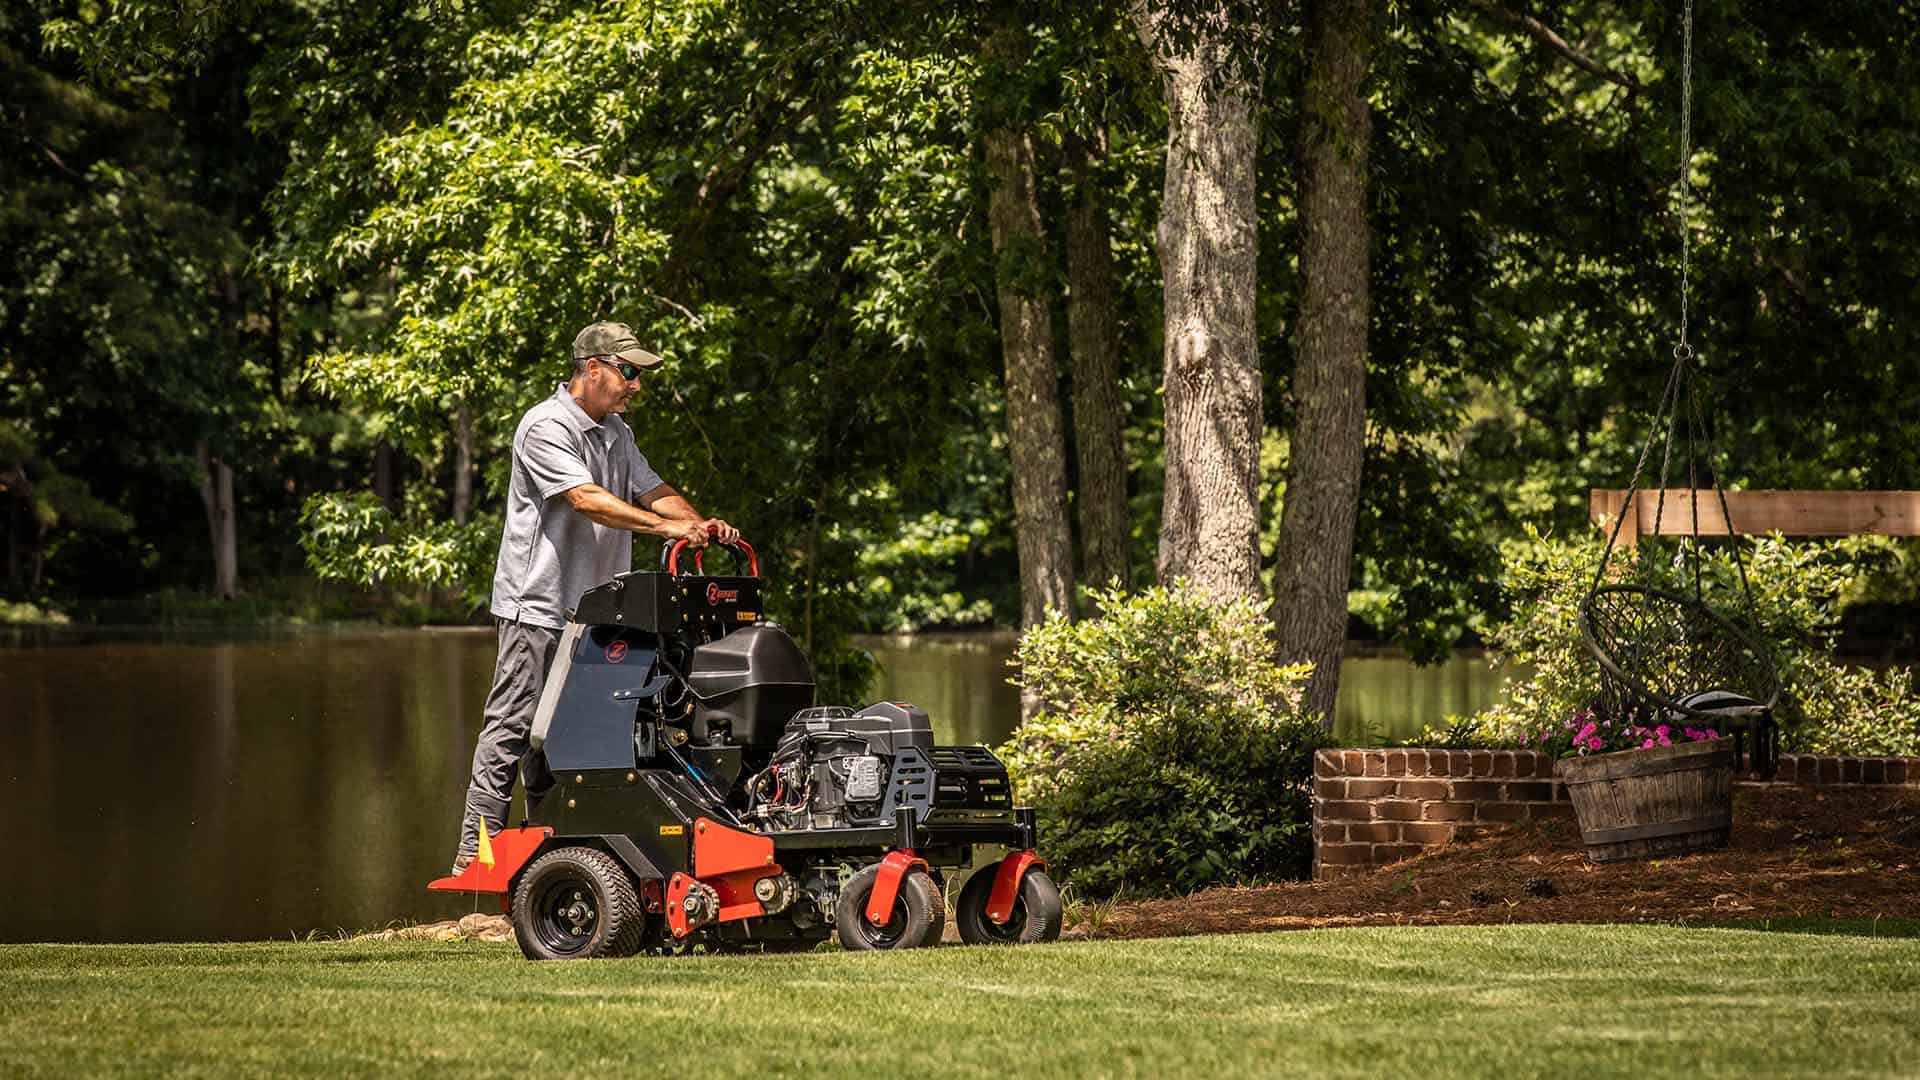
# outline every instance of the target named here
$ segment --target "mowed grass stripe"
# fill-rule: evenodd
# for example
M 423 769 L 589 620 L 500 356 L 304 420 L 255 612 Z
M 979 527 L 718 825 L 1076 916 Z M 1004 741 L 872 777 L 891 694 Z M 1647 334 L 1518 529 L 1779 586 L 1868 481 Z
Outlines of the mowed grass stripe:
M 693 1076 L 1070 1076 L 1204 1074 L 1355 1075 L 1910 1076 L 1920 1073 L 1920 941 L 1655 927 L 1530 926 L 1340 930 L 1001 949 L 944 948 L 891 955 L 654 958 L 569 964 L 529 964 L 511 946 L 372 942 L 216 945 L 0 947 L 0 1075 L 452 1072 L 520 1078 L 580 1069 Z

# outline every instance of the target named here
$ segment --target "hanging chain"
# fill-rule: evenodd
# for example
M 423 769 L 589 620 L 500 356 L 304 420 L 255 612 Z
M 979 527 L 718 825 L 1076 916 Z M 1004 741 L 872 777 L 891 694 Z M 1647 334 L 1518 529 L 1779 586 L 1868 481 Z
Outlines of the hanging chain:
M 1674 350 L 1676 360 L 1691 360 L 1693 350 L 1688 341 L 1690 286 L 1690 230 L 1689 210 L 1691 146 L 1693 0 L 1685 0 L 1683 15 L 1683 33 L 1681 135 L 1679 177 L 1679 222 L 1681 238 L 1680 311 L 1679 341 Z

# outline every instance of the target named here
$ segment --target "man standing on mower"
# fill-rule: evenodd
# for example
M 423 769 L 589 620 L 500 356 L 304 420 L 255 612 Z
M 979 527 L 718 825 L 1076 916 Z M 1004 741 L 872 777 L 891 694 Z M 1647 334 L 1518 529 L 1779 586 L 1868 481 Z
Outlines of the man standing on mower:
M 662 358 L 642 348 L 626 324 L 599 321 L 583 329 L 574 339 L 571 380 L 524 414 L 514 436 L 505 521 L 490 604 L 499 637 L 496 666 L 476 747 L 453 874 L 463 871 L 477 852 L 479 823 L 484 819 L 490 834 L 504 828 L 516 772 L 522 775 L 530 811 L 554 784 L 541 752 L 529 752 L 530 727 L 567 618 L 586 590 L 630 569 L 634 533 L 705 546 L 711 536 L 724 544 L 738 540 L 738 531 L 721 519 L 704 517 L 650 467 L 621 416 L 638 387 L 641 373 L 661 366 Z

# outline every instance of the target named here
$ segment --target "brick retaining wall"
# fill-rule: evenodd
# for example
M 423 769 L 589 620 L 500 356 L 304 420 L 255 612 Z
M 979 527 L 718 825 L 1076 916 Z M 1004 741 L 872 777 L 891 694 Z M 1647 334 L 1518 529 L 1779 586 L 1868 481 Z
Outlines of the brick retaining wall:
M 1553 758 L 1533 751 L 1410 749 L 1330 749 L 1316 753 L 1313 825 L 1315 841 L 1314 878 L 1325 879 L 1363 873 L 1457 839 L 1467 839 L 1516 822 L 1574 818 L 1564 784 L 1553 776 Z M 1774 784 L 1920 786 L 1920 758 L 1846 757 L 1784 754 Z

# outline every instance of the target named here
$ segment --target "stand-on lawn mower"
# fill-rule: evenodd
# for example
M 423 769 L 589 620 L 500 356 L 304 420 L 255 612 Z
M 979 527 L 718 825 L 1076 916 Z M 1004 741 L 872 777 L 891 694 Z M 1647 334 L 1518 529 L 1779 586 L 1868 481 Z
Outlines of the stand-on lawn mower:
M 745 541 L 734 546 L 747 575 L 706 576 L 699 551 L 693 573 L 680 573 L 681 540 L 667 550 L 664 571 L 627 573 L 586 593 L 565 629 L 536 714 L 532 736 L 557 781 L 523 824 L 488 837 L 493 860 L 430 883 L 435 890 L 499 893 L 524 954 L 537 960 L 744 947 L 778 951 L 809 950 L 834 931 L 848 950 L 894 949 L 938 943 L 946 921 L 942 871 L 972 868 L 982 845 L 1011 852 L 971 873 L 954 904 L 959 936 L 969 944 L 1053 941 L 1061 930 L 1061 897 L 1034 851 L 1034 811 L 1014 806 L 1007 770 L 984 746 L 934 746 L 927 714 L 908 703 L 815 707 L 810 663 L 786 631 L 762 617 L 757 559 Z

